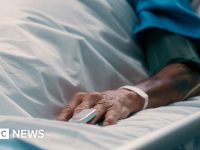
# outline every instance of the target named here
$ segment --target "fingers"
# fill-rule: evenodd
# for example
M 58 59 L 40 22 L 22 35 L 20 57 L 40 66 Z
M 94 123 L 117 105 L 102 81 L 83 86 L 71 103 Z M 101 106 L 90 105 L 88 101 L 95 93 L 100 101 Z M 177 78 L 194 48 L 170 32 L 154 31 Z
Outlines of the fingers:
M 105 119 L 103 123 L 103 127 L 104 126 L 112 125 L 117 123 L 119 117 L 119 113 L 114 109 L 110 109 L 112 110 L 107 111 L 105 115 Z
M 110 100 L 104 99 L 102 99 L 102 100 L 98 102 L 94 108 L 95 108 L 97 112 L 97 117 L 96 115 L 95 119 L 94 119 L 89 123 L 91 124 L 95 124 L 101 119 L 103 119 L 103 117 L 102 117 L 106 112 L 107 111 L 112 107 L 114 106 L 114 102 Z
M 69 120 L 72 116 L 74 112 L 74 109 L 81 103 L 83 98 L 84 98 L 85 94 L 86 93 L 77 93 L 72 99 L 68 105 L 64 108 L 60 114 L 57 119 L 61 121 L 65 121 Z
M 64 121 L 68 121 L 73 115 L 75 115 L 85 109 L 89 109 L 92 108 L 96 109 L 97 113 L 96 117 L 91 121 L 88 123 L 92 124 L 96 124 L 99 120 L 103 120 L 103 126 L 111 125 L 116 124 L 119 119 L 122 119 L 127 118 L 131 111 L 129 107 L 130 107 L 128 103 L 130 100 L 125 96 L 117 91 L 107 91 L 109 92 L 100 93 L 94 92 L 96 93 L 79 93 L 74 96 L 70 102 L 63 110 L 60 114 L 58 118 L 58 120 Z
M 103 105 L 99 104 L 98 104 L 93 108 L 96 109 L 97 115 L 89 124 L 95 124 L 102 118 L 106 111 L 105 107 Z
M 123 107 L 119 108 L 121 107 L 117 107 L 117 106 L 118 105 L 114 106 L 108 110 L 107 113 L 105 109 L 104 114 L 105 112 L 105 118 L 103 122 L 103 126 L 106 126 L 116 124 L 119 119 L 123 119 L 127 118 L 130 113 L 130 112 L 127 108 Z M 101 116 L 102 118 L 103 113 Z
M 72 115 L 75 115 L 85 109 L 93 108 L 99 100 L 103 99 L 102 98 L 101 94 L 96 92 L 97 93 L 88 94 L 88 95 L 83 98 L 85 99 L 83 99 L 81 104 L 77 106 L 75 110 L 74 109 L 74 114 Z
M 72 99 L 68 105 L 63 109 L 58 118 L 58 120 L 63 121 L 67 121 L 74 115 L 75 115 L 85 109 L 92 108 L 102 97 L 100 93 L 95 92 L 95 93 L 90 94 L 82 93 L 77 93 Z

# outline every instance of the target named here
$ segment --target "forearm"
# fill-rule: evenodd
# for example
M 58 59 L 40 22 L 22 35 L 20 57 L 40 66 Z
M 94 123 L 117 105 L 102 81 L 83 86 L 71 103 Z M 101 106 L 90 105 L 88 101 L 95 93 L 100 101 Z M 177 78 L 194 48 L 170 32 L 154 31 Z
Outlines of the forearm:
M 164 30 L 156 29 L 147 30 L 143 31 L 143 43 L 145 51 L 149 72 L 155 74 L 147 80 L 138 84 L 137 87 L 143 90 L 148 93 L 150 99 L 148 107 L 151 108 L 169 104 L 178 101 L 183 100 L 188 93 L 198 84 L 200 83 L 200 73 L 199 69 L 200 65 L 199 57 L 197 51 L 192 42 L 191 42 L 186 38 L 176 34 L 168 32 Z M 197 89 L 195 93 L 193 92 L 191 96 L 195 95 L 200 93 L 200 89 Z
M 145 91 L 149 96 L 149 101 L 148 108 L 152 108 L 169 104 L 178 101 L 182 100 L 187 94 L 190 90 L 200 83 L 200 73 L 198 70 L 190 68 L 188 65 L 182 64 L 172 64 L 167 66 L 159 72 L 145 81 L 141 82 L 135 86 Z M 190 95 L 192 96 L 196 95 L 200 93 L 200 89 Z

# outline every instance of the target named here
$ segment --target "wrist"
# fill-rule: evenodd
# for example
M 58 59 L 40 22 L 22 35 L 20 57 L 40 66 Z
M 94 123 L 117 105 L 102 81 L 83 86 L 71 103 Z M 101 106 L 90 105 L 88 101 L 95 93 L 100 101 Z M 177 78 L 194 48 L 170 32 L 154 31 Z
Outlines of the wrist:
M 131 86 L 127 85 L 122 87 L 121 88 L 129 90 L 134 92 L 142 98 L 143 98 L 144 102 L 143 110 L 144 109 L 146 109 L 148 105 L 149 101 L 149 97 L 148 94 L 139 88 L 135 86 Z
M 145 103 L 144 99 L 139 95 L 135 92 L 127 89 L 121 88 L 117 89 L 120 90 L 124 94 L 128 101 L 130 101 L 129 106 L 128 106 L 130 110 L 131 113 L 134 113 L 139 111 L 142 110 Z

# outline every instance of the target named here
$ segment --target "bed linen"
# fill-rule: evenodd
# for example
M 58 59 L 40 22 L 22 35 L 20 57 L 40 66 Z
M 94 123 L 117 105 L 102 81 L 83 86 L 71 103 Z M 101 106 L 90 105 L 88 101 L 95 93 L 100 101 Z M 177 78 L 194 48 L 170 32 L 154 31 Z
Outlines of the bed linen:
M 1 1 L 0 12 L 0 18 L 1 22 L 0 27 L 0 89 L 2 98 L 0 113 L 5 115 L 16 114 L 27 116 L 47 118 L 53 118 L 58 114 L 61 109 L 77 91 L 98 91 L 117 88 L 125 84 L 135 83 L 147 76 L 143 63 L 141 63 L 143 59 L 143 55 L 136 44 L 132 39 L 131 31 L 134 24 L 134 14 L 128 4 L 120 0 L 114 4 L 112 0 L 108 1 L 90 0 L 77 1 L 71 0 L 66 1 L 64 0 L 53 1 L 50 3 L 46 0 L 28 1 L 24 0 L 6 1 Z M 7 107 L 13 109 L 8 113 Z
M 7 128 L 17 130 L 41 130 L 41 129 L 45 131 L 45 137 L 41 139 L 39 138 L 24 138 L 5 140 L 0 140 L 0 149 L 18 149 L 22 150 L 31 149 L 48 149 L 52 150 L 56 149 L 63 150 L 65 149 L 70 150 L 75 150 L 79 149 L 88 150 L 88 149 L 99 150 L 115 149 L 124 144 L 125 144 L 154 131 L 162 128 L 170 124 L 186 117 L 200 111 L 200 97 L 195 97 L 186 102 L 179 102 L 172 105 L 166 107 L 162 107 L 154 109 L 150 109 L 142 111 L 131 117 L 124 120 L 118 122 L 118 124 L 106 127 L 95 126 L 82 124 L 70 123 L 43 119 L 33 118 L 28 118 L 9 116 L 0 116 L 0 128 Z M 198 150 L 200 147 L 200 137 L 197 136 L 186 143 L 183 147 L 189 150 Z
M 55 121 L 54 120 L 62 108 L 77 91 L 97 91 L 117 88 L 122 85 L 134 83 L 147 77 L 144 62 L 143 53 L 132 39 L 131 31 L 137 20 L 133 11 L 127 3 L 123 0 L 83 0 L 79 1 L 69 0 L 53 0 L 50 2 L 46 0 L 38 0 L 30 1 L 24 0 L 6 1 L 0 0 L 0 21 L 1 19 L 0 27 L 0 128 L 19 129 L 43 129 L 45 132 L 45 138 L 41 139 L 28 138 L 22 139 L 0 140 L 0 149 L 89 149 L 114 149 L 119 146 L 130 141 L 194 113 L 200 110 L 200 97 L 196 97 L 184 102 L 179 102 L 166 107 L 145 110 L 140 112 L 125 120 L 119 121 L 117 125 L 101 128 L 103 127 Z M 198 148 L 199 138 L 194 138 L 186 147 Z

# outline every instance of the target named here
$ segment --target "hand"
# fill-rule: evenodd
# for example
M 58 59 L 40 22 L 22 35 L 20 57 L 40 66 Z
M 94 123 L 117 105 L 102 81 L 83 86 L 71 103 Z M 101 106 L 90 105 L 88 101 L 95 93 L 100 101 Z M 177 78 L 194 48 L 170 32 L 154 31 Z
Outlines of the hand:
M 64 121 L 68 121 L 70 118 L 84 109 L 86 109 L 93 108 L 97 110 L 97 116 L 89 123 L 92 124 L 96 124 L 98 121 L 103 119 L 103 126 L 109 125 L 116 124 L 119 119 L 123 119 L 128 117 L 130 114 L 138 111 L 142 109 L 144 102 L 142 98 L 138 95 L 135 92 L 124 89 L 119 89 L 115 90 L 109 91 L 98 93 L 99 92 L 87 93 L 78 93 L 73 97 L 68 105 L 63 109 L 58 118 L 58 120 Z

